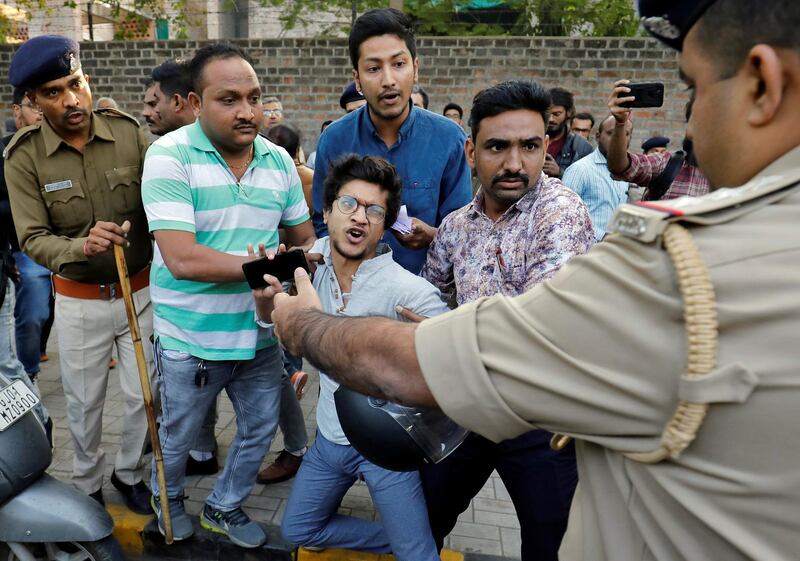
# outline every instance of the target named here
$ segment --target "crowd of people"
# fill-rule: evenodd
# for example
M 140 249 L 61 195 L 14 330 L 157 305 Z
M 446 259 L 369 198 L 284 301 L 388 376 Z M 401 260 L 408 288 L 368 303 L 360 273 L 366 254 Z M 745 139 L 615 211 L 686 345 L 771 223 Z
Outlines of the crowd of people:
M 679 401 L 740 404 L 776 369 L 787 387 L 798 385 L 779 365 L 721 365 L 703 385 L 687 376 L 679 291 L 662 248 L 646 245 L 666 230 L 658 223 L 697 213 L 695 224 L 722 224 L 748 214 L 747 198 L 726 214 L 710 187 L 744 183 L 796 146 L 797 123 L 769 129 L 795 139 L 750 173 L 730 171 L 735 158 L 709 157 L 708 120 L 706 37 L 712 25 L 730 26 L 749 9 L 745 0 L 676 3 L 664 16 L 646 0 L 641 7 L 646 29 L 675 48 L 702 53 L 681 68 L 696 93 L 686 107 L 687 132 L 680 151 L 669 152 L 670 138 L 653 136 L 632 152 L 632 93 L 626 76 L 609 85 L 606 116 L 577 111 L 572 91 L 522 79 L 486 85 L 473 99 L 464 129 L 465 108 L 450 101 L 440 114 L 429 111 L 430 95 L 417 83 L 419 67 L 412 19 L 395 9 L 370 10 L 355 21 L 348 40 L 354 79 L 344 86 L 339 104 L 344 114 L 322 123 L 316 149 L 307 156 L 279 98 L 266 96 L 247 52 L 226 42 L 204 45 L 188 61 L 169 60 L 154 68 L 143 94 L 142 117 L 155 141 L 109 97 L 94 103 L 76 42 L 60 36 L 36 36 L 16 50 L 9 69 L 16 134 L 5 138 L 0 248 L 3 257 L 0 369 L 34 388 L 53 316 L 58 337 L 58 357 L 73 448 L 73 485 L 103 504 L 102 414 L 113 352 L 124 396 L 123 427 L 110 481 L 135 513 L 154 513 L 163 534 L 166 528 L 155 464 L 149 486 L 145 481 L 147 425 L 133 346 L 112 249 L 123 246 L 152 384 L 158 388 L 159 434 L 173 538 L 185 541 L 196 531 L 183 505 L 186 476 L 219 474 L 200 514 L 200 525 L 247 549 L 261 546 L 267 535 L 241 508 L 255 486 L 294 479 L 282 523 L 284 538 L 297 545 L 394 554 L 398 560 L 439 559 L 444 540 L 495 469 L 504 481 L 520 522 L 522 560 L 560 558 L 647 559 L 710 558 L 697 552 L 726 552 L 725 558 L 784 559 L 798 539 L 747 525 L 761 508 L 735 505 L 733 495 L 770 486 L 735 480 L 738 459 L 712 448 L 713 461 L 702 465 L 709 443 L 683 444 L 669 472 L 636 456 L 658 442 Z M 452 455 L 413 471 L 395 471 L 375 464 L 350 444 L 335 397 L 340 384 L 392 401 L 439 408 L 471 432 Z M 750 96 L 762 92 L 746 113 L 752 127 L 771 125 L 799 95 L 797 48 L 761 19 L 760 44 L 746 51 Z M 304 251 L 314 279 L 299 271 L 293 284 L 265 274 L 266 287 L 252 290 L 241 267 L 256 258 L 272 259 L 287 248 Z M 337 513 L 345 492 L 359 479 L 365 481 L 381 520 L 374 522 Z M 309 438 L 299 401 L 305 396 L 304 357 L 321 370 L 314 439 Z M 217 457 L 217 402 L 223 389 L 234 407 L 237 432 L 225 458 Z M 719 313 L 724 326 L 764 325 L 750 308 Z M 785 251 L 798 252 L 796 232 L 781 235 L 782 213 L 766 218 Z M 750 191 L 777 177 L 797 182 L 796 154 Z M 751 239 L 740 244 L 741 262 L 774 254 Z M 285 447 L 269 465 L 260 469 L 279 426 Z M 738 262 L 734 253 L 706 253 L 715 268 Z M 769 201 L 796 201 L 796 191 L 769 187 Z M 721 524 L 682 529 L 686 520 L 718 515 Z M 710 426 L 710 432 L 737 423 L 735 407 Z M 722 247 L 727 240 L 700 232 L 703 249 Z M 50 435 L 53 425 L 43 405 L 35 410 Z M 715 280 L 742 279 L 731 270 L 714 270 Z M 764 308 L 776 318 L 780 301 L 764 298 Z M 692 476 L 706 481 L 704 491 L 693 488 Z M 740 491 L 719 489 L 723 478 Z M 796 14 L 785 0 L 769 1 Z M 782 342 L 787 332 L 766 328 Z M 641 200 L 636 214 L 623 205 Z

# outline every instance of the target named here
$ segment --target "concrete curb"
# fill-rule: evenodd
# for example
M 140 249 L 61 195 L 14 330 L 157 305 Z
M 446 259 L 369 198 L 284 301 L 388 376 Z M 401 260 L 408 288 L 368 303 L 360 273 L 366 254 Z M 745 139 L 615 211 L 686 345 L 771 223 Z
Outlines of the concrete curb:
M 289 561 L 294 559 L 294 548 L 284 541 L 278 526 L 261 524 L 267 534 L 267 543 L 259 548 L 249 549 L 240 548 L 221 535 L 212 533 L 201 528 L 198 516 L 191 516 L 195 532 L 191 538 L 168 545 L 158 530 L 154 515 L 138 515 L 121 505 L 107 504 L 107 510 L 115 521 L 114 534 L 126 555 L 134 557 L 145 555 L 181 559 L 204 561 L 228 560 L 233 561 Z
M 115 522 L 114 535 L 127 556 L 138 557 L 145 555 L 180 560 L 184 559 L 196 561 L 393 561 L 393 555 L 364 553 L 347 550 L 328 549 L 317 553 L 302 548 L 296 549 L 284 540 L 278 526 L 270 524 L 260 524 L 267 534 L 267 544 L 258 548 L 246 549 L 236 546 L 223 536 L 201 529 L 198 517 L 192 516 L 195 533 L 190 539 L 167 545 L 157 528 L 154 516 L 135 514 L 122 505 L 108 504 L 106 508 Z M 472 553 L 463 553 L 451 550 L 442 550 L 441 561 L 508 561 L 504 558 Z

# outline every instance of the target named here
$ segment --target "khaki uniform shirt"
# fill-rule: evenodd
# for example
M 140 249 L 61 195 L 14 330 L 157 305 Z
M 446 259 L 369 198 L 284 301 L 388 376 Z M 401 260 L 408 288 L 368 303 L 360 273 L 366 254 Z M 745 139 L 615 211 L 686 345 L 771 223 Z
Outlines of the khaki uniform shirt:
M 574 500 L 570 528 L 562 548 L 562 559 L 588 561 L 768 560 L 795 561 L 800 558 L 800 224 L 800 147 L 770 165 L 754 182 L 779 183 L 782 187 L 756 199 L 713 212 L 681 219 L 692 235 L 708 267 L 716 293 L 719 328 L 718 369 L 700 380 L 686 379 L 687 337 L 673 264 L 660 243 L 648 244 L 617 234 L 572 261 L 552 279 L 515 298 L 487 297 L 421 324 L 416 335 L 416 349 L 425 378 L 441 408 L 457 423 L 496 441 L 512 438 L 537 427 L 577 438 L 581 498 Z M 680 398 L 711 404 L 695 441 L 676 459 L 648 465 L 626 458 L 622 452 L 655 450 Z M 736 198 L 737 188 L 710 194 Z
M 126 219 L 132 223 L 128 237 L 131 246 L 125 250 L 129 272 L 132 275 L 145 267 L 152 257 L 152 246 L 140 193 L 141 172 L 148 143 L 138 123 L 133 117 L 112 109 L 93 111 L 89 140 L 82 153 L 65 142 L 54 130 L 46 120 L 18 132 L 6 148 L 5 176 L 20 246 L 34 260 L 63 277 L 86 283 L 109 283 L 118 280 L 113 251 L 90 259 L 83 254 L 83 246 L 91 229 L 97 221 L 110 221 L 121 225 Z

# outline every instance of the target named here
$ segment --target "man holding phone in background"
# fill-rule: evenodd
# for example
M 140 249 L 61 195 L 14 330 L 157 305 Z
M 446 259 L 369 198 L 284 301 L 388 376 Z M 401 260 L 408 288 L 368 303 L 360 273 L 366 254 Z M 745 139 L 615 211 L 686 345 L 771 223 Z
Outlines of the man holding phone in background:
M 151 276 L 156 360 L 161 381 L 162 412 L 160 434 L 174 539 L 187 539 L 194 531 L 182 504 L 186 461 L 207 411 L 224 387 L 236 412 L 237 431 L 223 470 L 201 514 L 202 527 L 226 535 L 240 547 L 259 547 L 267 536 L 240 508 L 255 484 L 256 474 L 277 428 L 283 368 L 280 350 L 272 331 L 257 325 L 253 300 L 241 267 L 248 259 L 247 244 L 258 244 L 261 251 L 278 246 L 278 226 L 285 227 L 289 242 L 296 246 L 310 245 L 314 236 L 299 177 L 288 153 L 257 134 L 264 117 L 258 78 L 246 54 L 237 47 L 214 43 L 199 50 L 188 66 L 194 87 L 188 98 L 198 121 L 163 136 L 150 147 L 145 160 L 142 190 L 149 226 L 157 244 Z M 152 502 L 161 532 L 164 528 L 154 468 Z
M 608 107 L 615 120 L 607 157 L 609 170 L 615 180 L 627 181 L 647 188 L 642 200 L 664 200 L 687 196 L 695 197 L 708 194 L 710 186 L 708 180 L 698 167 L 693 153 L 691 139 L 687 136 L 683 139 L 683 150 L 672 154 L 668 152 L 653 154 L 635 154 L 628 151 L 629 139 L 626 132 L 628 121 L 632 121 L 632 107 L 646 107 L 642 104 L 636 104 L 636 97 L 631 90 L 632 83 L 627 79 L 616 81 L 608 101 Z M 691 114 L 691 100 L 686 106 L 686 119 L 688 123 Z

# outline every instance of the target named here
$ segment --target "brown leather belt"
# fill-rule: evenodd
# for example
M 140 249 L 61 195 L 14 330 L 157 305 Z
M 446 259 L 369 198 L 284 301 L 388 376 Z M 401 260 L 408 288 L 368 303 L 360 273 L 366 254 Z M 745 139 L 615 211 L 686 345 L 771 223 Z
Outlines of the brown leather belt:
M 56 275 L 52 276 L 55 293 L 70 297 L 82 299 L 93 299 L 110 300 L 122 297 L 122 291 L 119 283 L 103 284 L 94 284 L 75 281 Z M 129 278 L 132 292 L 135 292 L 149 285 L 150 266 L 149 265 Z

